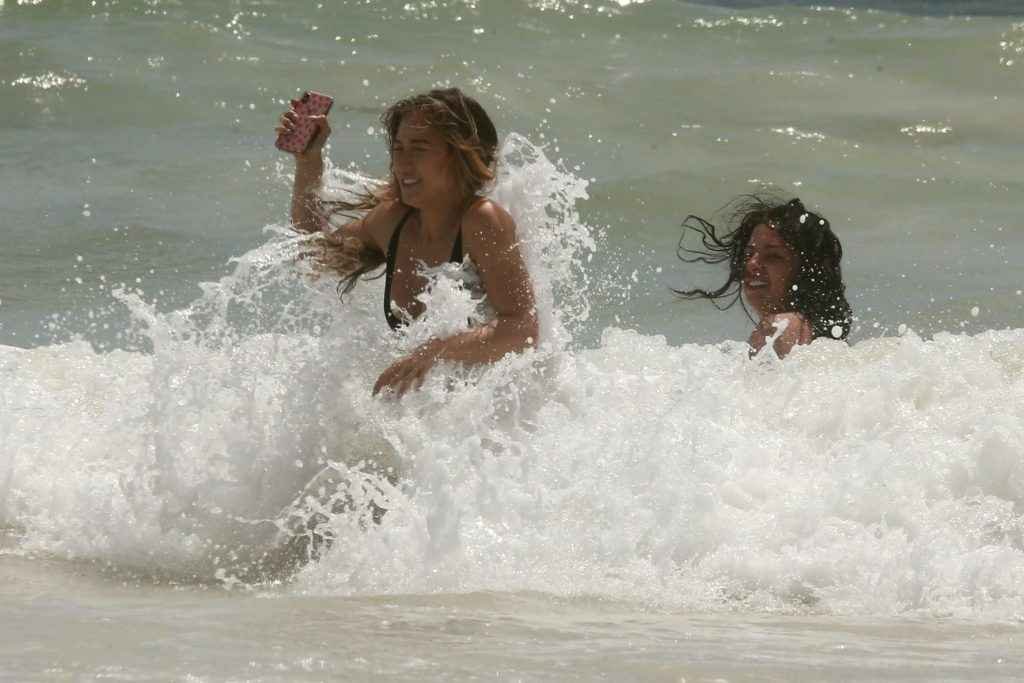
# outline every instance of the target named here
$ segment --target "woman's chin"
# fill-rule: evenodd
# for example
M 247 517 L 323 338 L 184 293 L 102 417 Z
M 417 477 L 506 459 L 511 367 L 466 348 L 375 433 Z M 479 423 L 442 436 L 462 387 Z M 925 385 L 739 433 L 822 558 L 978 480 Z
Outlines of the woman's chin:
M 417 205 L 422 202 L 423 192 L 422 182 L 412 185 L 399 185 L 399 194 L 402 201 L 409 205 Z

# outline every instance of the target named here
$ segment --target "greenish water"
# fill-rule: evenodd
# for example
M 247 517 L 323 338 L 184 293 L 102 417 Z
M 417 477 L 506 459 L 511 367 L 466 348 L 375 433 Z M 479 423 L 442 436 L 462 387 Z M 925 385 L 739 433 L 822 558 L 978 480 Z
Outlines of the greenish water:
M 38 322 L 47 315 L 102 306 L 106 295 L 74 283 L 76 267 L 163 292 L 168 306 L 191 302 L 197 284 L 264 239 L 260 227 L 283 219 L 287 200 L 286 165 L 268 142 L 283 99 L 306 87 L 320 88 L 338 96 L 332 159 L 372 175 L 383 173 L 387 161 L 379 136 L 367 134 L 385 103 L 438 82 L 458 84 L 477 94 L 494 114 L 501 131 L 523 133 L 591 183 L 591 199 L 579 207 L 586 221 L 608 233 L 592 271 L 600 278 L 634 285 L 628 302 L 593 290 L 596 318 L 587 340 L 615 318 L 680 342 L 744 336 L 743 317 L 673 302 L 666 285 L 719 276 L 685 270 L 674 258 L 679 222 L 687 213 L 711 214 L 735 195 L 768 185 L 799 196 L 829 216 L 844 242 L 850 296 L 861 321 L 854 338 L 870 337 L 904 323 L 922 333 L 1020 326 L 1023 314 L 1015 258 L 1023 252 L 1018 212 L 1023 30 L 1013 16 L 943 16 L 955 3 L 939 3 L 936 17 L 857 9 L 761 7 L 745 10 L 664 1 L 588 8 L 575 3 L 325 3 L 322 7 L 279 3 L 43 3 L 8 3 L 0 10 L 3 143 L 4 229 L 10 240 L 0 256 L 1 330 L 5 342 L 28 347 L 50 338 Z

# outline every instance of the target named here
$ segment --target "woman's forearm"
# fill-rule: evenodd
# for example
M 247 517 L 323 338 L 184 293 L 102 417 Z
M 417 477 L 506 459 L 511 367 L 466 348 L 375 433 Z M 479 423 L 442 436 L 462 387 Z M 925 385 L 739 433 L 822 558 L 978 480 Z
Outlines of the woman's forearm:
M 315 194 L 320 188 L 324 166 L 322 157 L 318 150 L 314 158 L 297 158 L 294 183 L 291 204 L 291 219 L 294 228 L 301 232 L 314 232 L 320 228 L 320 217 L 316 209 Z
M 439 361 L 451 361 L 470 364 L 493 363 L 509 353 L 522 351 L 537 344 L 537 323 L 535 314 L 531 312 L 522 316 L 501 316 L 487 325 L 443 339 L 436 339 L 422 345 L 411 354 L 394 363 L 381 374 L 372 390 L 375 395 L 384 390 L 392 391 L 400 396 L 410 389 L 419 387 L 428 371 Z
M 515 317 L 510 316 L 500 317 L 486 325 L 440 340 L 429 342 L 427 346 L 432 346 L 437 359 L 469 364 L 492 363 L 513 352 L 519 352 L 537 345 L 538 327 L 536 317 L 533 313 Z

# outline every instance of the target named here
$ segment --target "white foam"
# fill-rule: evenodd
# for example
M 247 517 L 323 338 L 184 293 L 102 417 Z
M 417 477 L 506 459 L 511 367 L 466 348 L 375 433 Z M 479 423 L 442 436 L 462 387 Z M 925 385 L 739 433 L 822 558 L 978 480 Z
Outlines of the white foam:
M 505 146 L 506 170 L 495 193 L 518 220 L 537 287 L 546 344 L 538 351 L 504 359 L 492 368 L 431 374 L 422 391 L 397 402 L 370 397 L 376 374 L 427 334 L 457 327 L 476 306 L 468 291 L 439 280 L 427 316 L 404 335 L 390 335 L 380 320 L 380 282 L 360 286 L 347 304 L 337 304 L 332 282 L 295 275 L 296 240 L 274 234 L 266 245 L 240 258 L 231 277 L 205 286 L 203 297 L 187 310 L 162 315 L 135 295 L 119 294 L 152 340 L 152 353 L 98 352 L 83 342 L 26 350 L 0 347 L 0 524 L 19 534 L 18 550 L 90 558 L 148 572 L 235 583 L 284 575 L 280 545 L 289 532 L 333 540 L 296 578 L 292 591 L 334 595 L 479 590 L 591 594 L 673 607 L 870 614 L 949 614 L 1008 618 L 1024 613 L 1024 329 L 921 339 L 912 333 L 856 344 L 820 341 L 786 358 L 749 358 L 744 343 L 674 346 L 661 337 L 609 328 L 596 348 L 578 351 L 571 343 L 573 324 L 587 315 L 587 283 L 580 272 L 593 239 L 573 209 L 586 187 L 520 138 Z M 372 504 L 387 511 L 375 523 Z

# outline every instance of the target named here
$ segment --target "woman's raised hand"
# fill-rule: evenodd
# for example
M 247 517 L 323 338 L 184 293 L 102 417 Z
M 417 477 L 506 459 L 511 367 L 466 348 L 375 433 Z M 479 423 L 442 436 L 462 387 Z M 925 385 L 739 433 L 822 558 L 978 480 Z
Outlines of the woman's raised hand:
M 300 102 L 293 98 L 288 109 L 280 118 L 275 130 L 277 135 L 288 134 L 292 133 L 298 125 L 301 117 L 313 123 L 317 127 L 317 131 L 304 152 L 295 152 L 294 155 L 299 162 L 315 160 L 319 161 L 321 157 L 321 152 L 331 132 L 330 126 L 326 115 L 307 115 L 299 114 L 294 107 Z

